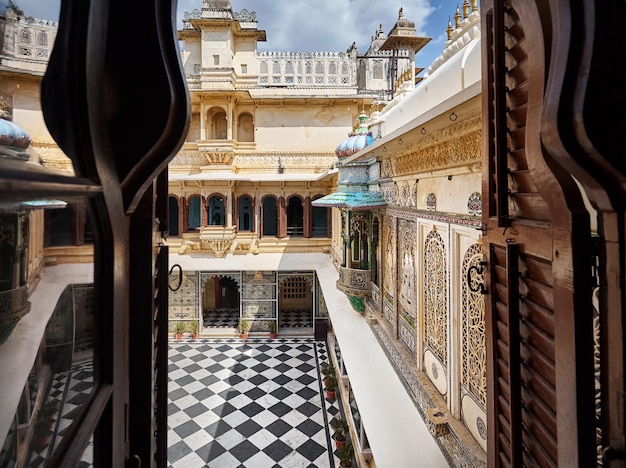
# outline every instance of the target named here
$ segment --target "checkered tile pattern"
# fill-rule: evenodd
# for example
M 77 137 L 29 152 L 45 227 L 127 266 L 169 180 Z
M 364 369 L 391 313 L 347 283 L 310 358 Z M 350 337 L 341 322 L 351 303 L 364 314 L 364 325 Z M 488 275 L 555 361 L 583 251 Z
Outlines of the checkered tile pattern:
M 319 374 L 320 359 L 326 359 L 325 344 L 308 339 L 249 340 L 227 339 L 170 344 L 168 442 L 168 457 L 171 468 L 211 467 L 280 468 L 327 467 L 331 468 L 339 465 L 331 443 L 328 421 L 339 411 L 338 401 L 324 399 Z
M 239 314 L 239 309 L 211 309 L 203 314 L 203 326 L 209 328 L 235 328 L 238 326 Z
M 313 327 L 313 321 L 312 312 L 309 310 L 288 310 L 281 310 L 279 314 L 279 326 L 282 328 L 294 328 Z
M 29 467 L 36 467 L 43 466 L 47 460 L 54 452 L 55 448 L 59 446 L 68 428 L 76 418 L 81 408 L 87 400 L 93 386 L 93 362 L 89 360 L 72 366 L 71 371 L 54 374 L 46 400 L 46 405 L 58 405 L 58 412 L 53 417 L 55 421 L 52 427 L 48 445 L 43 446 L 33 445 L 30 458 Z
M 319 373 L 320 365 L 328 360 L 327 343 L 305 339 L 211 339 L 192 342 L 171 342 L 169 351 L 168 464 L 170 468 L 230 467 L 257 468 L 334 468 L 340 466 L 328 422 L 340 412 L 340 400 L 325 398 Z M 93 387 L 93 369 L 91 361 L 75 365 L 70 372 L 56 373 L 46 400 L 60 405 L 48 446 L 31 449 L 29 467 L 43 467 L 84 403 Z M 92 466 L 92 447 L 90 443 L 79 466 L 85 468 Z

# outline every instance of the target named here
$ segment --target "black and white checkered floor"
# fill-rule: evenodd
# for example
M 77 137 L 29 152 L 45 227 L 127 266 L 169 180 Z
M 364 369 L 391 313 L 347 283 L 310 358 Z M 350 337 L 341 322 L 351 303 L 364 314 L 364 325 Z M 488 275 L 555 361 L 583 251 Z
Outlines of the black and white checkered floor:
M 170 342 L 169 355 L 168 459 L 170 468 L 212 467 L 217 468 L 243 467 L 248 468 L 333 468 L 339 466 L 328 422 L 341 411 L 339 400 L 325 398 L 319 373 L 320 365 L 328 360 L 326 343 L 309 338 L 275 339 L 260 338 L 256 339 L 207 339 Z M 93 386 L 93 367 L 90 361 L 72 367 L 72 371 L 55 374 L 46 402 L 58 407 L 55 425 L 45 446 L 31 448 L 29 467 L 44 466 L 51 453 L 59 445 L 65 431 L 74 420 L 78 409 L 85 401 Z M 91 466 L 91 446 L 80 464 L 84 467 Z
M 206 328 L 235 328 L 237 327 L 240 314 L 238 309 L 213 309 L 203 313 L 203 326 Z M 313 319 L 311 310 L 287 309 L 289 310 L 281 310 L 279 314 L 279 328 L 292 328 L 313 327 Z
M 244 341 L 237 339 L 207 339 L 194 342 L 179 342 L 170 344 L 168 440 L 168 457 L 171 468 L 212 467 L 278 468 L 331 467 L 339 466 L 327 423 L 339 412 L 339 401 L 325 399 L 319 375 L 320 363 L 327 360 L 326 344 L 308 339 L 251 339 Z

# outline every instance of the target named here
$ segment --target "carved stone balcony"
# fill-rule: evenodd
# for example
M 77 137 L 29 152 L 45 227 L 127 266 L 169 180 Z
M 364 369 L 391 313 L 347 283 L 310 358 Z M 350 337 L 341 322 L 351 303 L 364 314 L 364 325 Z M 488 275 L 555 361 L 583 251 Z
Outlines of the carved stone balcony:
M 0 292 L 0 345 L 6 341 L 21 318 L 29 312 L 31 308 L 31 304 L 28 300 L 28 286 L 26 285 L 19 288 Z
M 233 226 L 228 227 L 222 226 L 208 226 L 200 228 L 200 236 L 199 234 L 202 249 L 212 250 L 214 254 L 217 258 L 222 258 L 230 248 L 236 236 L 236 228 Z
M 365 312 L 365 298 L 371 297 L 371 270 L 353 269 L 341 266 L 339 268 L 339 278 L 336 283 L 336 288 L 346 294 L 354 310 L 361 313 Z

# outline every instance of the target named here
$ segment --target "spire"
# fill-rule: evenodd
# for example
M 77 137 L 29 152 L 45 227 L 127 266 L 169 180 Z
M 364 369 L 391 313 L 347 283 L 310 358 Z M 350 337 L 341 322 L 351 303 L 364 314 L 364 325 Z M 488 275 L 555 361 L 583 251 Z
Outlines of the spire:
M 453 30 L 450 18 L 449 17 L 448 27 L 447 25 L 446 31 L 448 40 L 451 40 L 452 36 Z
M 460 20 L 461 16 L 459 8 L 457 6 L 455 14 L 455 28 L 460 28 Z
M 463 11 L 463 18 L 466 19 L 468 18 L 469 14 L 469 10 L 470 6 L 468 0 L 464 0 L 463 7 L 462 5 Z

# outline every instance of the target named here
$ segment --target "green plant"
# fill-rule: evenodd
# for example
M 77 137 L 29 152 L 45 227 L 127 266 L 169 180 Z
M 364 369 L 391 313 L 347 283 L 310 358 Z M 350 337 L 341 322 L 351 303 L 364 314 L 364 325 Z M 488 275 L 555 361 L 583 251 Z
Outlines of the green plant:
M 248 333 L 251 327 L 251 322 L 248 320 L 243 318 L 239 320 L 239 329 L 242 334 Z
M 330 425 L 334 432 L 332 436 L 335 440 L 339 442 L 343 442 L 347 440 L 347 435 L 349 431 L 349 427 L 348 422 L 339 415 L 330 421 Z
M 322 362 L 320 371 L 324 378 L 328 378 L 329 374 L 335 375 L 335 370 L 333 365 L 332 362 Z
M 336 389 L 337 385 L 337 381 L 336 377 L 334 373 L 332 373 L 325 377 L 325 389 L 328 391 L 333 391 Z
M 197 320 L 192 320 L 189 324 L 189 329 L 190 333 L 194 335 L 198 333 L 198 328 L 199 328 Z
M 269 332 L 273 334 L 277 332 L 277 326 L 275 321 L 273 320 L 269 322 L 268 325 Z
M 340 466 L 345 468 L 349 468 L 353 466 L 352 460 L 354 456 L 354 447 L 350 442 L 338 448 L 337 453 L 338 451 L 338 456 L 340 460 Z
M 185 332 L 187 328 L 187 326 L 185 322 L 177 322 L 175 326 L 175 333 L 177 334 L 181 334 Z

